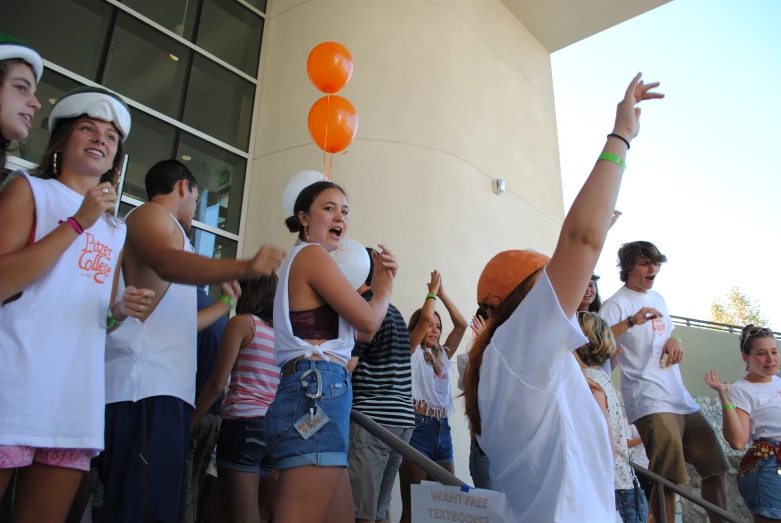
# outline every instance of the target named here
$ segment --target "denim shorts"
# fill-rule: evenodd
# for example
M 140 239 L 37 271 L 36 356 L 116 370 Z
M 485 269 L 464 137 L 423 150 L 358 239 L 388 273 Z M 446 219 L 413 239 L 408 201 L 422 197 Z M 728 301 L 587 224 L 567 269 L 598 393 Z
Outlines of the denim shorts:
M 760 515 L 770 519 L 781 519 L 781 476 L 779 472 L 779 464 L 777 456 L 773 455 L 764 458 L 757 463 L 757 470 L 747 474 L 737 480 L 738 489 L 752 515 Z M 766 440 L 776 445 L 779 441 L 771 440 Z
M 437 463 L 449 463 L 454 461 L 450 426 L 446 417 L 440 418 L 422 415 L 415 413 L 415 427 L 410 441 L 410 445 L 431 460 Z
M 302 360 L 296 363 L 294 374 L 282 377 L 275 397 L 266 414 L 266 439 L 272 459 L 279 470 L 311 465 L 348 467 L 350 414 L 352 403 L 352 392 L 350 375 L 346 368 L 336 363 L 319 360 Z M 310 414 L 310 409 L 316 405 L 318 411 L 326 414 L 330 420 L 306 440 L 296 429 L 296 422 L 304 416 Z M 314 400 L 306 395 L 316 395 L 319 388 L 321 392 L 320 399 Z M 318 373 L 320 382 L 318 388 Z
M 219 432 L 217 443 L 217 466 L 239 472 L 258 473 L 261 478 L 267 478 L 275 468 L 270 456 L 265 442 L 264 417 L 256 417 L 252 418 L 223 419 Z
M 621 489 L 615 490 L 615 496 L 616 508 L 622 519 L 623 523 L 645 523 L 648 518 L 648 507 L 646 497 L 636 479 L 635 481 L 635 487 L 631 489 Z

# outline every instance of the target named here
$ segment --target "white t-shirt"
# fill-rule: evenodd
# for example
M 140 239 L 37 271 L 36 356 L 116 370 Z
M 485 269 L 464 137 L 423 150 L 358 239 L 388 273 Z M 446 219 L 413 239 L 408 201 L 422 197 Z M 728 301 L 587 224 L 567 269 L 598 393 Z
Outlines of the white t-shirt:
M 633 291 L 624 286 L 604 303 L 599 313 L 611 326 L 615 325 L 635 314 L 643 307 L 653 307 L 663 314 L 663 318 L 648 321 L 644 324 L 632 327 L 616 340 L 618 346 L 625 350 L 617 357 L 617 362 L 621 369 L 621 388 L 627 417 L 632 424 L 638 419 L 651 414 L 664 412 L 684 415 L 696 412 L 700 409 L 684 386 L 678 365 L 674 365 L 662 368 L 660 362 L 665 344 L 670 337 L 674 328 L 664 300 L 659 293 L 651 290 L 646 294 Z
M 431 349 L 422 349 L 419 344 L 411 355 L 412 397 L 416 406 L 426 406 L 429 411 L 429 415 L 440 418 L 449 416 L 454 410 L 454 404 L 452 395 L 450 377 L 452 369 L 452 363 L 444 352 L 440 361 L 440 373 L 435 373 L 434 368 L 425 361 L 424 355 L 426 351 L 431 352 Z
M 478 441 L 498 474 L 498 480 L 507 495 L 505 520 L 523 523 L 612 523 L 616 520 L 614 489 L 613 459 L 606 422 L 590 391 L 585 378 L 572 352 L 587 342 L 575 318 L 569 319 L 564 315 L 545 270 L 534 287 L 506 322 L 497 329 L 483 356 L 478 393 L 482 429 Z
M 769 383 L 752 383 L 745 380 L 740 380 L 733 384 L 733 400 L 736 407 L 750 414 L 750 435 L 752 441 L 759 438 L 765 438 L 781 440 L 781 378 L 774 375 Z
M 632 462 L 644 468 L 648 469 L 649 465 L 649 460 L 646 453 L 644 445 L 642 441 L 637 445 L 630 449 L 630 453 Z M 629 439 L 633 439 L 641 437 L 635 425 L 631 424 L 625 418 L 626 431 Z
M 74 240 L 49 269 L 23 291 L 21 297 L 0 307 L 0 445 L 21 445 L 35 447 L 91 449 L 96 453 L 104 448 L 105 374 L 104 362 L 106 338 L 106 321 L 117 262 L 125 241 L 126 227 L 121 223 L 111 223 L 102 216 L 95 224 Z M 76 214 L 84 200 L 83 196 L 54 179 L 39 179 L 19 170 L 8 178 L 24 177 L 29 183 L 35 203 L 35 243 L 59 227 L 58 222 Z

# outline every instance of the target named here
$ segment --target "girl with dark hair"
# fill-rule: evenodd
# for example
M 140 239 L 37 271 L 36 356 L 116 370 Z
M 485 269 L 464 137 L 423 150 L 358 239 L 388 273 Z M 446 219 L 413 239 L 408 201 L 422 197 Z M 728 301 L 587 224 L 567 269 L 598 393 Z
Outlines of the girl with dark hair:
M 454 410 L 451 386 L 452 359 L 468 327 L 466 320 L 447 295 L 442 284 L 441 274 L 435 270 L 428 285 L 428 292 L 422 308 L 415 311 L 409 321 L 412 379 L 412 395 L 415 406 L 415 428 L 409 443 L 414 448 L 449 472 L 454 472 L 453 448 L 448 417 Z M 411 484 L 419 484 L 427 478 L 427 473 L 405 458 L 400 467 L 400 477 L 403 509 L 401 522 L 406 523 L 410 521 L 411 502 L 410 498 Z M 437 298 L 441 299 L 449 314 L 454 327 L 445 342 L 444 346 L 440 344 L 442 325 L 441 319 L 435 308 Z
M 585 293 L 578 308 L 578 312 L 599 312 L 602 302 L 601 298 L 599 294 L 597 282 L 600 278 L 598 275 L 593 274 L 589 282 Z
M 230 319 L 225 329 L 214 369 L 197 399 L 190 426 L 192 430 L 220 395 L 229 377 L 230 383 L 223 407 L 222 420 L 217 443 L 218 488 L 231 523 L 254 523 L 268 520 L 271 514 L 271 507 L 268 503 L 273 486 L 272 481 L 264 481 L 263 496 L 259 497 L 259 481 L 269 479 L 274 469 L 265 441 L 265 415 L 275 396 L 279 381 L 279 370 L 274 359 L 273 303 L 279 277 L 273 273 L 258 280 L 241 282 L 241 294 L 236 307 L 237 315 Z
M 739 450 L 751 443 L 740 464 L 737 476 L 738 489 L 752 515 L 754 523 L 763 523 L 781 520 L 781 446 L 781 379 L 777 376 L 779 361 L 778 344 L 772 329 L 759 327 L 749 324 L 744 327 L 739 338 L 740 351 L 748 372 L 745 377 L 730 386 L 729 382 L 721 382 L 717 373 L 713 371 L 705 375 L 705 382 L 719 394 L 723 410 L 723 436 L 733 449 Z
M 521 523 L 555 522 L 560 523 L 614 523 L 616 515 L 611 445 L 603 416 L 591 395 L 573 351 L 587 342 L 574 317 L 602 250 L 614 211 L 629 145 L 639 132 L 639 102 L 663 96 L 650 91 L 659 83 L 644 84 L 639 73 L 632 81 L 617 108 L 615 125 L 592 171 L 575 200 L 565 220 L 552 259 L 535 251 L 504 251 L 489 261 L 478 282 L 478 303 L 489 312 L 489 321 L 471 349 L 465 375 L 465 405 L 472 432 L 495 468 L 507 499 L 505 519 Z
M 328 517 L 354 519 L 347 464 L 352 389 L 348 365 L 357 335 L 361 341 L 369 341 L 386 316 L 397 266 L 394 255 L 380 244 L 381 253 L 374 254 L 374 268 L 371 280 L 372 300 L 366 302 L 340 270 L 330 253 L 338 249 L 349 228 L 349 209 L 344 191 L 333 182 L 321 181 L 304 188 L 295 201 L 293 216 L 286 219 L 287 228 L 298 235 L 298 241 L 286 259 L 279 273 L 279 287 L 274 304 L 275 337 L 274 342 L 276 363 L 282 370 L 277 396 L 266 414 L 265 436 L 271 457 L 280 472 L 279 491 L 274 518 L 275 523 L 322 522 Z
M 3 178 L 2 174 L 5 165 L 6 151 L 12 141 L 26 138 L 31 127 L 34 115 L 42 107 L 35 95 L 37 85 L 43 73 L 43 62 L 39 54 L 32 48 L 23 42 L 0 32 L 0 182 Z
M 22 171 L 12 173 L 0 196 L 0 287 L 0 399 L 0 497 L 5 490 L 14 468 L 19 470 L 14 518 L 19 521 L 64 521 L 84 471 L 89 470 L 91 459 L 104 448 L 105 366 L 106 329 L 130 316 L 141 317 L 150 304 L 151 291 L 127 287 L 119 300 L 115 298 L 126 227 L 108 218 L 116 206 L 116 195 L 112 184 L 130 125 L 130 112 L 119 98 L 105 90 L 89 88 L 67 92 L 53 107 L 49 121 L 51 137 L 46 155 L 32 175 Z

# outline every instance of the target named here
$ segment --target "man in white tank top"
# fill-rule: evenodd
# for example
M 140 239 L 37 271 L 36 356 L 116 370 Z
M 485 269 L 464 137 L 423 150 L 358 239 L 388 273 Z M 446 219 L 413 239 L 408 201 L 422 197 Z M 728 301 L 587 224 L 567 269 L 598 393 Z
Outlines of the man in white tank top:
M 194 218 L 199 194 L 196 180 L 187 168 L 177 160 L 164 160 L 151 167 L 145 181 L 149 200 L 126 217 L 128 231 L 122 267 L 124 285 L 144 285 L 156 293 L 145 317 L 129 319 L 108 335 L 106 352 L 106 449 L 100 459 L 99 469 L 105 487 L 104 518 L 116 522 L 140 522 L 144 516 L 141 475 L 142 457 L 147 466 L 147 516 L 150 520 L 178 523 L 182 519 L 185 488 L 185 455 L 189 438 L 189 424 L 195 400 L 196 352 L 196 333 L 228 313 L 238 297 L 238 286 L 223 285 L 224 299 L 197 312 L 196 285 L 207 285 L 268 275 L 280 266 L 284 254 L 278 246 L 264 245 L 252 260 L 214 259 L 196 255 L 186 235 Z

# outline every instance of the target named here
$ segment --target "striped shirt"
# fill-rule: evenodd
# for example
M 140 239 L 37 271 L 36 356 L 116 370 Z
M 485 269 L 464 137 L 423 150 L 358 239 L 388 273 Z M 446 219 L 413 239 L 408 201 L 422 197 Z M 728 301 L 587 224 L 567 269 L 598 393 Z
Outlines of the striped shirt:
M 382 425 L 401 427 L 414 427 L 415 423 L 414 408 L 412 400 L 411 356 L 409 335 L 405 321 L 396 307 L 389 305 L 388 311 L 380 327 L 370 343 L 357 343 L 352 356 L 360 356 L 360 360 L 352 376 L 353 396 L 353 408 L 363 413 Z M 369 302 L 373 295 L 370 289 L 361 295 Z
M 274 330 L 255 315 L 246 315 L 254 321 L 255 333 L 253 340 L 248 344 L 240 349 L 238 356 L 231 373 L 231 379 L 226 399 L 223 405 L 223 419 L 229 419 L 260 417 L 265 416 L 269 406 L 274 399 L 279 382 L 280 369 L 275 365 L 274 354 Z

